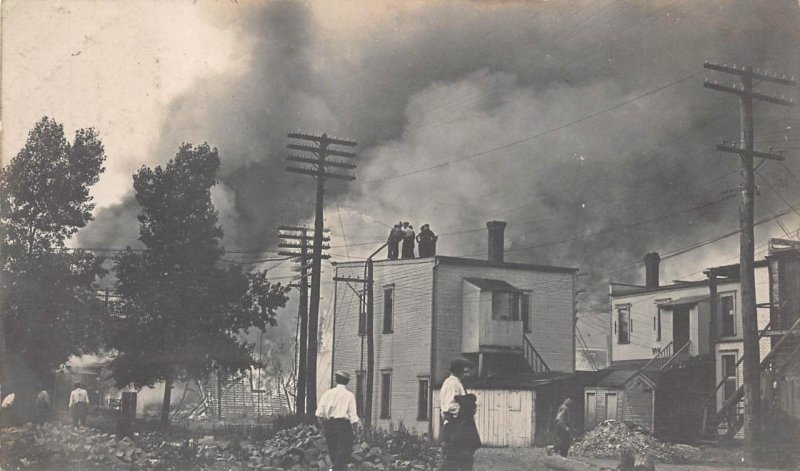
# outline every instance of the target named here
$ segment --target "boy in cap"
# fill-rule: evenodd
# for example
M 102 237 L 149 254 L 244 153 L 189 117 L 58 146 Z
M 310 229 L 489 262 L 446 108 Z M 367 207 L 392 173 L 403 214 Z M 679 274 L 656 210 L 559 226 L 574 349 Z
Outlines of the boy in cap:
M 354 441 L 354 430 L 359 422 L 354 394 L 346 388 L 351 376 L 346 371 L 336 370 L 335 375 L 336 387 L 328 390 L 321 396 L 316 413 L 324 432 L 330 457 L 334 471 L 345 470 L 350 459 Z

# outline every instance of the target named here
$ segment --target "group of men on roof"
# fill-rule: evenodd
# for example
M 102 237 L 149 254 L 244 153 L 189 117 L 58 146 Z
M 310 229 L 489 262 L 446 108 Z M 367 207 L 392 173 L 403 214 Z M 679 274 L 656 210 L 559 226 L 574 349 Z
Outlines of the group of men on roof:
M 415 240 L 419 247 L 419 258 L 425 258 L 434 256 L 436 251 L 436 242 L 438 238 L 430 228 L 429 224 L 424 224 L 420 229 L 420 234 L 415 234 L 413 226 L 407 222 L 400 222 L 392 227 L 387 241 L 388 251 L 388 258 L 395 261 L 400 256 L 404 259 L 415 259 Z

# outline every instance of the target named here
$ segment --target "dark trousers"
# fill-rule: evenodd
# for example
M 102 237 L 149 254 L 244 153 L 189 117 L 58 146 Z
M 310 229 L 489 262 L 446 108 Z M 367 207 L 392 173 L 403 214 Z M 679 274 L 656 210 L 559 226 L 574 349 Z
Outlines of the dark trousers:
M 414 241 L 413 237 L 409 238 L 403 239 L 402 244 L 402 259 L 415 259 L 415 248 Z
M 448 447 L 443 447 L 443 461 L 439 471 L 472 471 L 474 463 L 474 452 L 463 450 L 456 450 L 448 449 Z
M 324 431 L 330 458 L 333 464 L 333 471 L 339 471 L 346 470 L 351 457 L 354 439 L 352 426 L 348 419 L 327 419 L 324 423 Z
M 88 411 L 88 404 L 84 402 L 80 402 L 73 405 L 72 410 L 73 426 L 86 426 L 86 422 Z
M 388 258 L 392 260 L 394 260 L 398 259 L 399 253 L 399 246 L 400 242 L 399 240 L 397 241 L 392 241 L 388 242 Z
M 49 405 L 45 403 L 41 403 L 37 402 L 36 406 L 37 412 L 36 417 L 37 415 L 37 423 L 41 425 L 49 421 L 50 417 L 50 413 L 51 413 Z
M 568 451 L 571 445 L 571 441 L 572 439 L 570 433 L 564 430 L 556 429 L 557 440 L 556 447 L 560 455 L 567 458 Z

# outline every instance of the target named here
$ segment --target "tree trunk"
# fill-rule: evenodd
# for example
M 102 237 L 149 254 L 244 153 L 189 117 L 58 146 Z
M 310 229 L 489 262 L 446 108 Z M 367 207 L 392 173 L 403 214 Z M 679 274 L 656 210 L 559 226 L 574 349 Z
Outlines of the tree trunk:
M 171 396 L 171 392 L 173 381 L 172 376 L 166 378 L 165 383 L 165 388 L 162 406 L 161 417 L 161 423 L 164 427 L 169 425 L 169 417 Z

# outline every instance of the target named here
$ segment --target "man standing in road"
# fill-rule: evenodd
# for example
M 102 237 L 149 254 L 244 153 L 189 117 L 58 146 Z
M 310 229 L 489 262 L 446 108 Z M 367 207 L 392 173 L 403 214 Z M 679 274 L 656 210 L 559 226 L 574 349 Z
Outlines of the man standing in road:
M 443 382 L 440 393 L 441 427 L 440 437 L 442 442 L 443 461 L 440 471 L 459 471 L 472 469 L 472 454 L 463 453 L 462 450 L 468 445 L 461 442 L 459 431 L 462 426 L 461 418 L 471 419 L 471 417 L 463 417 L 460 404 L 456 398 L 467 395 L 462 381 L 469 373 L 472 366 L 471 362 L 463 358 L 456 358 L 450 361 L 450 376 Z
M 557 411 L 555 419 L 555 428 L 557 439 L 556 447 L 562 457 L 566 457 L 571 444 L 573 429 L 571 417 L 571 407 L 574 401 L 571 397 L 567 396 Z
M 74 426 L 86 426 L 86 421 L 88 412 L 89 400 L 87 391 L 81 387 L 81 383 L 77 382 L 73 390 L 70 395 L 69 404 L 72 414 Z
M 321 396 L 316 413 L 324 432 L 330 457 L 334 471 L 346 470 L 351 457 L 354 441 L 355 429 L 359 422 L 354 394 L 346 388 L 350 378 L 349 373 L 338 369 L 335 374 L 336 387 L 328 390 Z

